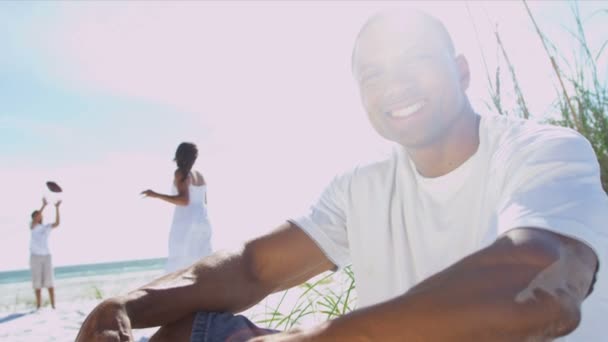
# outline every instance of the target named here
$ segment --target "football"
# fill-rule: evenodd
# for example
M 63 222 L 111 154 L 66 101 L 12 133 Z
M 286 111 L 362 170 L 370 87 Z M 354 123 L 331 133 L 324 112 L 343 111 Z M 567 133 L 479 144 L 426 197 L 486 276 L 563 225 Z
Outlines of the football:
M 46 184 L 47 188 L 52 192 L 58 193 L 62 192 L 62 188 L 55 182 L 51 181 L 47 181 Z

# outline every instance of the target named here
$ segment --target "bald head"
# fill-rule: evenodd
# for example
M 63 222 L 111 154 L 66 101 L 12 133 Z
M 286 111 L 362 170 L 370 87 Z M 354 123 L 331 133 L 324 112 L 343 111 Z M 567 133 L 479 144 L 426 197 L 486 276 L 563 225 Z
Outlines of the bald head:
M 438 53 L 444 53 L 454 57 L 455 50 L 452 40 L 444 25 L 437 19 L 419 10 L 408 9 L 406 10 L 395 10 L 379 12 L 370 18 L 363 26 L 357 37 L 353 51 L 352 61 L 354 66 L 361 53 L 367 54 L 372 53 L 382 54 L 384 56 L 389 56 L 394 53 L 405 53 L 419 49 L 429 50 Z

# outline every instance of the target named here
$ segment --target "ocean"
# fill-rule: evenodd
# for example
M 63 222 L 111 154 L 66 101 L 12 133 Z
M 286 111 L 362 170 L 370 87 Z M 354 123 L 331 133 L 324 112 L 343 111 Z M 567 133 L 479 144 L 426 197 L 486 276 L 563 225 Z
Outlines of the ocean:
M 126 293 L 139 287 L 163 275 L 166 258 L 136 260 L 55 267 L 55 291 L 58 304 L 69 302 L 92 300 L 100 300 L 108 297 Z M 0 312 L 11 312 L 22 309 L 33 307 L 36 302 L 32 288 L 30 270 L 17 270 L 12 271 L 0 272 Z M 43 291 L 43 302 L 48 301 L 47 291 Z
M 157 258 L 153 259 L 135 260 L 79 265 L 63 266 L 55 267 L 55 280 L 61 279 L 85 277 L 113 274 L 162 270 L 166 262 L 166 258 Z M 30 269 L 19 270 L 0 272 L 0 284 L 4 284 L 24 282 L 29 282 L 31 278 Z

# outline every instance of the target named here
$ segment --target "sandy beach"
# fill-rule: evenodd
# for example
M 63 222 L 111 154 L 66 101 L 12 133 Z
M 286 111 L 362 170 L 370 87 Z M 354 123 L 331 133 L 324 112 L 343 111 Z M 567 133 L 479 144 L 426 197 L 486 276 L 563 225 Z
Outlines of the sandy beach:
M 105 298 L 127 292 L 145 284 L 162 274 L 162 270 L 141 271 L 61 279 L 55 281 L 57 309 L 53 310 L 49 306 L 47 292 L 43 291 L 43 308 L 35 311 L 35 301 L 30 282 L 0 284 L 0 341 L 20 342 L 73 341 L 83 321 L 96 304 Z M 323 303 L 321 295 L 335 291 L 340 294 L 349 279 L 341 272 L 330 278 L 324 279 L 314 292 L 320 295 L 302 296 L 308 287 L 302 286 L 284 293 L 278 293 L 268 297 L 264 301 L 243 313 L 253 321 L 264 327 L 284 330 L 294 325 L 304 326 L 324 321 L 328 317 L 320 312 L 327 309 L 316 304 L 311 304 L 310 299 Z M 157 328 L 133 330 L 134 341 L 144 342 L 155 332 Z M 356 300 L 353 293 L 351 300 Z
M 88 313 L 104 298 L 127 292 L 140 286 L 161 275 L 161 270 L 134 272 L 96 276 L 80 277 L 55 280 L 57 309 L 53 310 L 49 307 L 47 290 L 43 290 L 43 308 L 35 311 L 35 298 L 30 282 L 13 283 L 0 285 L 0 341 L 16 342 L 21 341 L 74 341 L 80 326 Z M 156 328 L 133 331 L 135 341 L 147 341 L 149 336 L 153 334 Z

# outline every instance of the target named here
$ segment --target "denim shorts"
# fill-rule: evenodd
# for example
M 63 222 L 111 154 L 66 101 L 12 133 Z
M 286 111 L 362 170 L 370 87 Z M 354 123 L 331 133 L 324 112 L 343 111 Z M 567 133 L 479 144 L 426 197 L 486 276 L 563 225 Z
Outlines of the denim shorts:
M 258 336 L 272 334 L 278 331 L 258 327 L 248 319 L 241 315 L 234 315 L 230 313 L 208 312 L 198 312 L 193 323 L 191 338 L 190 342 L 244 342 L 251 338 Z

